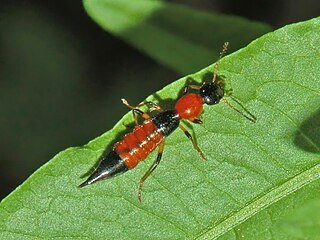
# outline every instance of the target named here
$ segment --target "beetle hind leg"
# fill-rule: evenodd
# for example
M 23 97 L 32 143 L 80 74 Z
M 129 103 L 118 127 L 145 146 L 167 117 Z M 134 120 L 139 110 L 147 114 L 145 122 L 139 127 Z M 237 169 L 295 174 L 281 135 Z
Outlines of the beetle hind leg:
M 148 170 L 140 180 L 138 190 L 138 198 L 140 202 L 142 202 L 141 195 L 142 191 L 142 187 L 145 181 L 153 172 L 158 166 L 161 160 L 163 151 L 164 149 L 165 142 L 163 141 L 162 141 L 159 146 L 158 154 L 156 160 L 154 162 Z

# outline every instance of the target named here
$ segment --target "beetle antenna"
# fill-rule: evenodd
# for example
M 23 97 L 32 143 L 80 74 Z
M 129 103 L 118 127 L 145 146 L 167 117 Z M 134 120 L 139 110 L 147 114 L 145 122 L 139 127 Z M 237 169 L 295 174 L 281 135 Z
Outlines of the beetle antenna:
M 245 114 L 234 106 L 228 101 L 224 98 L 221 99 L 231 108 L 236 111 L 244 117 L 254 123 L 256 123 L 256 117 L 247 110 L 240 101 L 235 98 L 231 96 L 230 96 L 233 100 L 239 104 L 248 115 Z
M 214 65 L 213 70 L 213 78 L 212 82 L 215 82 L 216 80 L 217 73 L 218 67 L 219 64 L 221 59 L 226 52 L 229 44 L 229 42 L 225 42 L 223 45 L 222 50 L 220 53 L 219 59 L 218 60 L 216 64 Z

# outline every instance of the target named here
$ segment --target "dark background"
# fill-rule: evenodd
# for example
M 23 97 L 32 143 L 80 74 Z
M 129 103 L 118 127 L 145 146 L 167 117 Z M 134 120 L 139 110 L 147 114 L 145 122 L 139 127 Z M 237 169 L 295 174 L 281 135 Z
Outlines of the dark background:
M 104 31 L 91 20 L 84 11 L 81 1 L 42 1 L 38 0 L 20 1 L 1 1 L 0 10 L 0 144 L 0 200 L 21 183 L 33 172 L 60 151 L 71 146 L 82 145 L 111 128 L 128 109 L 121 104 L 120 98 L 125 97 L 133 103 L 137 103 L 152 93 L 180 77 L 178 73 L 166 68 L 124 42 Z M 243 0 L 239 1 L 178 0 L 173 2 L 184 4 L 197 9 L 241 16 L 269 24 L 276 29 L 289 23 L 297 22 L 318 16 L 320 12 L 319 0 L 292 1 L 294 0 L 266 1 Z

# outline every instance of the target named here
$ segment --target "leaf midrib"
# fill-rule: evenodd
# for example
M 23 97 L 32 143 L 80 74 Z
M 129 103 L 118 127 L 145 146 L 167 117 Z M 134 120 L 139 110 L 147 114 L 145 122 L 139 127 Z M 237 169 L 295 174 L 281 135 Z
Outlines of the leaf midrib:
M 266 193 L 257 197 L 244 207 L 241 209 L 232 213 L 231 214 L 212 226 L 210 226 L 204 231 L 195 237 L 195 239 L 215 239 L 221 236 L 225 233 L 242 223 L 257 213 L 273 204 L 295 192 L 305 186 L 319 179 L 320 177 L 320 164 L 317 164 L 305 170 L 284 182 L 283 184 L 272 189 Z

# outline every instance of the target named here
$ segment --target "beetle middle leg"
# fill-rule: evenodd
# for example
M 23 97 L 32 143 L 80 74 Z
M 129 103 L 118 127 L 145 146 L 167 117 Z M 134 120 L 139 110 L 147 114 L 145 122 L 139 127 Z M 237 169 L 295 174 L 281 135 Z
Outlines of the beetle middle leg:
M 197 150 L 201 157 L 205 160 L 207 160 L 207 159 L 204 155 L 200 148 L 199 148 L 197 144 L 190 133 L 187 130 L 187 129 L 180 124 L 179 127 L 184 133 L 191 141 L 195 150 Z

